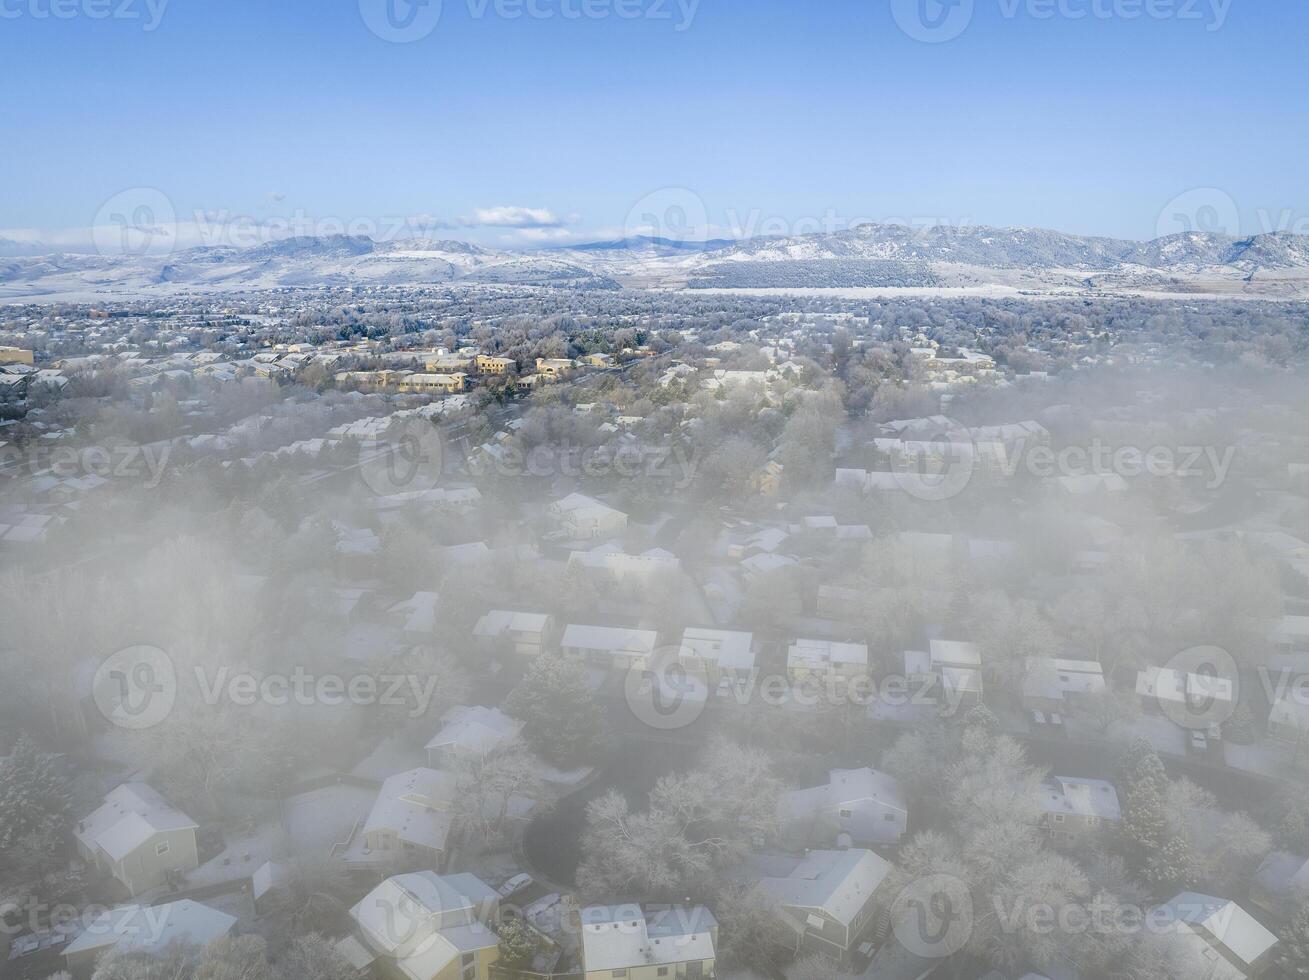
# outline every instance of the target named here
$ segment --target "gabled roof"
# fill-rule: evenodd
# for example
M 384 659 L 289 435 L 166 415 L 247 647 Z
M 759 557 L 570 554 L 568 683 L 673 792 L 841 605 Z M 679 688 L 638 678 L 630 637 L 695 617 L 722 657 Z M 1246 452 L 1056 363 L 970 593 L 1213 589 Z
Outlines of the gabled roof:
M 121 785 L 109 793 L 100 807 L 80 822 L 75 832 L 78 839 L 89 849 L 102 851 L 115 861 L 121 860 L 158 833 L 186 829 L 195 829 L 199 826 L 190 818 L 170 804 L 145 782 L 129 782 Z
M 1278 942 L 1277 938 L 1240 906 L 1231 900 L 1192 892 L 1182 892 L 1158 909 L 1170 920 L 1194 927 L 1210 944 L 1228 952 L 1237 963 L 1247 967 L 1254 964 Z
M 498 895 L 476 876 L 467 873 L 444 876 L 429 871 L 395 876 L 384 880 L 351 909 L 350 913 L 369 945 L 381 954 L 399 959 L 413 955 L 426 947 L 431 937 L 439 931 L 473 925 L 498 902 Z M 495 944 L 494 934 L 487 930 L 490 944 Z
M 783 794 L 780 802 L 783 815 L 800 818 L 810 815 L 819 809 L 870 801 L 896 811 L 907 812 L 907 804 L 896 780 L 889 775 L 870 768 L 847 770 L 835 769 L 830 772 L 828 783 Z
M 713 932 L 717 926 L 716 919 L 703 907 L 663 909 L 649 917 L 635 903 L 617 906 L 594 906 L 583 909 L 581 915 L 584 968 L 586 972 L 623 970 L 649 965 L 665 965 L 708 960 L 715 958 Z
M 764 878 L 760 883 L 784 905 L 798 909 L 820 909 L 836 921 L 848 926 L 890 872 L 891 864 L 871 850 L 852 849 L 843 851 L 814 850 L 785 878 Z
M 451 773 L 425 768 L 417 768 L 385 779 L 363 828 L 364 835 L 381 830 L 394 831 L 400 840 L 438 850 L 444 850 L 452 825 L 452 818 L 449 809 L 455 794 L 456 777 Z
M 505 714 L 497 708 L 457 705 L 448 710 L 443 716 L 444 726 L 425 747 L 429 749 L 451 746 L 485 755 L 502 745 L 516 738 L 523 728 L 523 723 Z
M 1117 792 L 1112 783 L 1101 780 L 1070 777 L 1052 776 L 1043 786 L 1040 800 L 1042 809 L 1048 813 L 1059 813 L 1086 817 L 1091 816 L 1113 821 L 1121 820 L 1121 812 Z

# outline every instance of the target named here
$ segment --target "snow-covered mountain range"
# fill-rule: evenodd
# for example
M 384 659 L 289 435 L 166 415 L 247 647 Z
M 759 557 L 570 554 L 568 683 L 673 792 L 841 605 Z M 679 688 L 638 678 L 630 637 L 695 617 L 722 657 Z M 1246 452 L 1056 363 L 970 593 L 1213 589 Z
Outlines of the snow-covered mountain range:
M 1205 233 L 1180 234 L 1146 242 L 1079 236 L 1046 230 L 940 226 L 866 225 L 847 231 L 738 241 L 684 242 L 654 238 L 636 238 L 530 251 L 495 250 L 457 241 L 407 239 L 382 242 L 359 236 L 294 237 L 243 249 L 227 246 L 193 247 L 162 256 L 107 256 L 69 253 L 27 254 L 28 245 L 0 259 L 0 299 L 143 295 L 155 292 L 214 292 L 330 286 L 484 284 L 591 289 L 642 288 L 913 288 L 948 289 L 989 287 L 1026 292 L 1081 290 L 1288 297 L 1309 295 L 1309 236 L 1266 234 L 1244 239 Z

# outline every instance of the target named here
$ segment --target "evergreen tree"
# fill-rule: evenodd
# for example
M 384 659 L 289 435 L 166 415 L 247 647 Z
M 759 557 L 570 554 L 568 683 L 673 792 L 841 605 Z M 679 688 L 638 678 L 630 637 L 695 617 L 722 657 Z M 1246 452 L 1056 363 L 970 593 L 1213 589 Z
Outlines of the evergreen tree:
M 0 853 L 7 851 L 29 836 L 47 830 L 61 831 L 70 820 L 71 800 L 66 779 L 61 774 L 52 755 L 42 752 L 33 740 L 24 734 L 18 741 L 11 755 L 0 762 Z

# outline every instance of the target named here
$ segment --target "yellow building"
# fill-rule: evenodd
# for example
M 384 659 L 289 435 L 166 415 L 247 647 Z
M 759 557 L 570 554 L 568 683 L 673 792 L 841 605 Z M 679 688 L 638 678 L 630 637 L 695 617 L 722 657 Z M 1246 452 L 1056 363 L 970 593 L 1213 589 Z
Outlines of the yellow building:
M 503 375 L 507 373 L 514 367 L 516 362 L 512 359 L 487 355 L 479 355 L 476 359 L 476 367 L 479 373 L 497 375 Z

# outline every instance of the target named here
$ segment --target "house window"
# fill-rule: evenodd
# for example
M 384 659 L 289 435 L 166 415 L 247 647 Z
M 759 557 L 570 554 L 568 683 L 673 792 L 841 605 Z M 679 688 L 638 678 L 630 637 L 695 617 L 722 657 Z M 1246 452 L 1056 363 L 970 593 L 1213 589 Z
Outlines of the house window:
M 1064 822 L 1064 814 L 1053 814 L 1052 817 L 1054 823 L 1059 824 Z
M 161 842 L 156 845 L 155 850 L 157 856 L 161 856 L 169 852 L 170 847 L 169 843 L 165 841 L 166 842 Z
M 625 969 L 613 970 L 611 976 L 616 978 L 621 977 L 625 977 L 628 975 L 628 971 Z
M 657 976 L 661 977 L 668 976 L 669 972 L 668 967 L 659 967 L 657 972 Z
M 884 821 L 888 822 L 892 822 L 896 821 L 896 815 L 889 813 L 884 815 Z
M 839 812 L 840 817 L 844 819 L 852 818 L 854 812 L 850 809 L 841 809 Z

